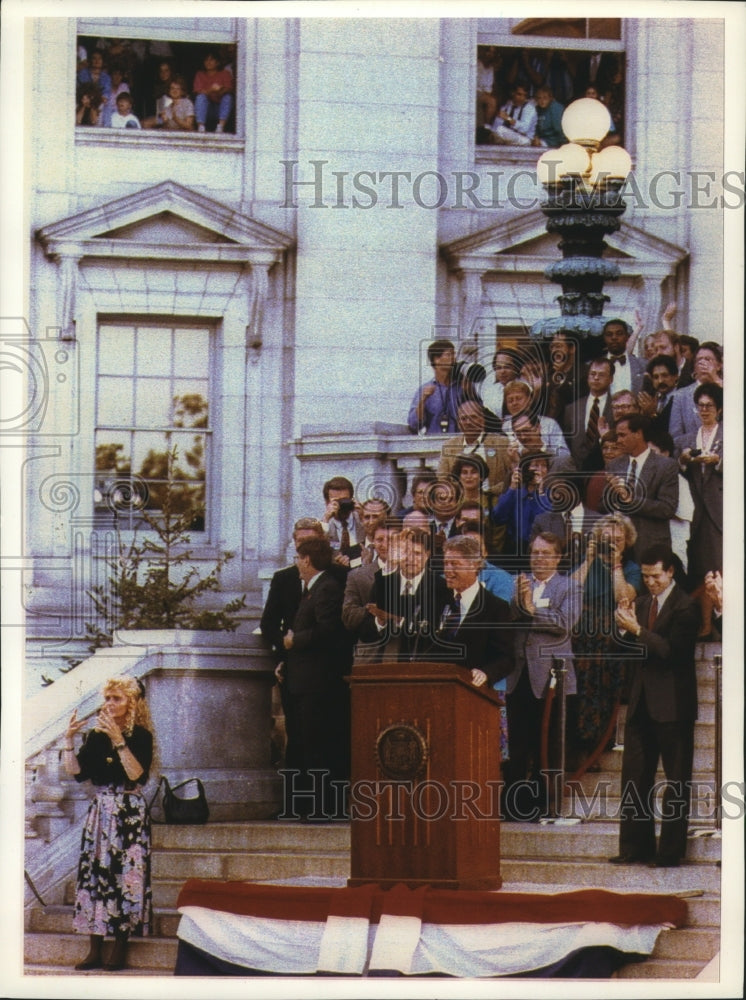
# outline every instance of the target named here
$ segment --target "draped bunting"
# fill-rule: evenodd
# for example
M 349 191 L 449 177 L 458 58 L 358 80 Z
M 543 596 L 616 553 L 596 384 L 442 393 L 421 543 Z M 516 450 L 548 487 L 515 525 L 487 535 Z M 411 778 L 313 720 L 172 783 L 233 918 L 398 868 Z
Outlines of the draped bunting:
M 555 894 L 464 891 L 397 886 L 385 890 L 374 884 L 351 888 L 311 888 L 191 879 L 183 887 L 176 902 L 181 915 L 176 975 L 264 974 L 285 975 L 435 975 L 471 977 L 522 975 L 608 976 L 624 962 L 643 960 L 653 949 L 660 931 L 686 923 L 687 903 L 678 897 L 657 894 L 619 893 L 594 889 Z

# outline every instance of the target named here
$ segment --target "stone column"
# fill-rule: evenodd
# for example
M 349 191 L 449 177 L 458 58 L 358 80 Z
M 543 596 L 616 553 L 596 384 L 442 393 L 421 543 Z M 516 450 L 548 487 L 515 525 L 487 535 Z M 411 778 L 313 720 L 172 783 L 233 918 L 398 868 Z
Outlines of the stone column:
M 205 786 L 212 821 L 267 819 L 279 811 L 281 804 L 281 780 L 271 763 L 271 694 L 274 681 L 274 665 L 259 636 L 243 633 L 145 630 L 117 632 L 117 642 L 158 648 L 154 669 L 142 676 L 154 726 L 156 742 L 156 760 L 151 775 L 154 783 L 163 773 L 172 785 L 191 777 L 199 777 Z

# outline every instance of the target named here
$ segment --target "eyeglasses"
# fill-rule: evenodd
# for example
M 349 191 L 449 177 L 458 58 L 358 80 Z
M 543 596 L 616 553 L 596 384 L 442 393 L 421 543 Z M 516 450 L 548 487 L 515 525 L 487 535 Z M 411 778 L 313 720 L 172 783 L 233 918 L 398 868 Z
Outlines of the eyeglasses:
M 696 404 L 696 408 L 700 410 L 715 410 L 716 408 L 715 404 L 711 403 L 700 403 L 702 402 Z

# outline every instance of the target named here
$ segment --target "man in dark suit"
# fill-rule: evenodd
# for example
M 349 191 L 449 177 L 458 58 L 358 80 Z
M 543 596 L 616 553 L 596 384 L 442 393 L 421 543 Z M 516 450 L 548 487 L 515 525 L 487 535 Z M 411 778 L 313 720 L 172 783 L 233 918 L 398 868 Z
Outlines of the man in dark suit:
M 563 420 L 563 427 L 576 468 L 585 471 L 595 471 L 604 467 L 600 444 L 600 439 L 612 422 L 612 414 L 610 392 L 614 371 L 613 363 L 608 358 L 597 358 L 590 362 L 587 373 L 589 394 L 580 398 L 566 408 Z
M 675 359 L 667 355 L 659 355 L 649 361 L 646 370 L 646 384 L 643 389 L 638 395 L 638 400 L 642 414 L 650 418 L 655 428 L 661 431 L 668 432 L 669 424 L 674 392 L 677 385 L 678 371 Z
M 412 527 L 392 535 L 389 540 L 388 573 L 377 572 L 374 583 L 374 600 L 367 607 L 368 616 L 360 627 L 359 637 L 366 642 L 383 642 L 383 660 L 405 661 L 426 659 L 425 651 L 431 646 L 442 610 L 448 599 L 448 591 L 444 580 L 434 569 L 431 563 L 431 533 L 425 528 Z
M 341 814 L 343 806 L 331 783 L 349 780 L 349 692 L 344 677 L 351 667 L 352 641 L 341 620 L 343 588 L 331 572 L 332 551 L 327 539 L 309 538 L 297 544 L 296 564 L 302 585 L 301 598 L 291 626 L 283 638 L 285 661 L 278 673 L 285 689 L 286 724 L 293 753 L 287 760 L 288 769 L 297 769 L 301 774 L 285 776 L 293 787 L 289 795 L 286 786 L 286 800 L 291 815 L 310 814 L 313 819 L 322 819 Z M 310 771 L 322 771 L 323 775 L 312 775 Z
M 694 741 L 694 726 L 697 715 L 697 691 L 694 655 L 699 618 L 696 606 L 674 581 L 673 555 L 669 547 L 655 544 L 641 554 L 641 568 L 646 591 L 633 605 L 619 605 L 615 615 L 616 623 L 633 645 L 641 648 L 639 657 L 630 661 L 633 666 L 629 693 L 622 767 L 622 788 L 619 854 L 609 860 L 614 864 L 647 863 L 656 867 L 675 867 L 682 862 L 686 853 Z M 653 792 L 659 758 L 662 762 L 667 781 L 662 804 L 660 834 L 656 851 Z
M 383 654 L 383 646 L 380 639 L 366 642 L 362 639 L 360 631 L 368 617 L 367 607 L 375 598 L 375 578 L 377 572 L 388 573 L 388 543 L 391 530 L 383 520 L 379 520 L 373 529 L 371 536 L 375 552 L 375 558 L 350 571 L 346 580 L 342 612 L 342 621 L 354 640 L 359 640 L 355 649 L 355 662 L 372 662 L 381 661 Z
M 602 505 L 606 512 L 620 511 L 630 517 L 637 532 L 637 540 L 634 547 L 635 560 L 639 563 L 641 554 L 654 543 L 671 547 L 670 521 L 676 514 L 679 496 L 678 467 L 676 461 L 653 452 L 649 446 L 651 428 L 649 419 L 639 414 L 632 414 L 619 420 L 616 426 L 617 445 L 623 455 L 609 464 L 609 490 L 605 493 Z
M 260 622 L 260 630 L 263 637 L 269 644 L 275 660 L 275 673 L 279 682 L 286 656 L 283 640 L 295 617 L 302 595 L 302 582 L 295 562 L 273 574 Z M 293 533 L 293 543 L 296 547 L 300 542 L 310 538 L 324 538 L 323 526 L 317 518 L 304 517 L 295 522 Z M 344 587 L 349 568 L 333 561 L 328 571 Z
M 634 355 L 627 353 L 627 344 L 632 332 L 631 327 L 621 319 L 610 319 L 604 325 L 602 337 L 605 349 L 605 355 L 614 365 L 612 392 L 627 390 L 636 395 L 642 389 L 645 372 L 645 364 L 644 360 Z
M 446 541 L 444 548 L 444 576 L 448 591 L 448 603 L 442 608 L 435 642 L 426 655 L 433 660 L 455 662 L 467 668 L 475 685 L 494 684 L 506 677 L 512 668 L 513 641 L 509 625 L 511 618 L 509 604 L 488 591 L 479 580 L 479 573 L 484 563 L 480 539 L 473 537 L 459 536 Z

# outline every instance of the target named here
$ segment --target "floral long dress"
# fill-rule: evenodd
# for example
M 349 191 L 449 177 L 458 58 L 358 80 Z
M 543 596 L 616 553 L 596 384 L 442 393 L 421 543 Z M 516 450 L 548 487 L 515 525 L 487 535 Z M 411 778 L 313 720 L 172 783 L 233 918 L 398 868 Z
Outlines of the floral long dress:
M 98 789 L 89 807 L 82 834 L 73 922 L 75 932 L 104 936 L 125 933 L 136 936 L 147 936 L 152 932 L 151 836 L 149 812 L 141 787 L 146 782 L 152 758 L 152 735 L 145 728 L 135 726 L 131 736 L 125 736 L 125 742 L 145 771 L 135 783 L 128 779 L 107 735 L 94 731 L 89 733 L 77 757 L 82 771 L 75 778 L 79 781 L 90 779 Z
M 591 748 L 595 747 L 606 729 L 611 718 L 614 706 L 621 696 L 625 677 L 626 662 L 618 628 L 613 620 L 616 606 L 612 575 L 606 563 L 597 557 L 590 566 L 583 589 L 583 605 L 577 633 L 573 640 L 577 686 L 578 727 L 576 735 L 580 743 Z M 642 581 L 639 565 L 627 560 L 622 567 L 625 580 L 640 592 Z

